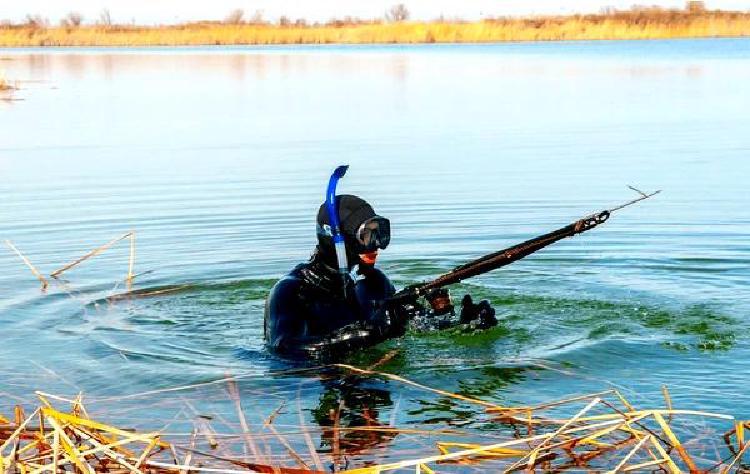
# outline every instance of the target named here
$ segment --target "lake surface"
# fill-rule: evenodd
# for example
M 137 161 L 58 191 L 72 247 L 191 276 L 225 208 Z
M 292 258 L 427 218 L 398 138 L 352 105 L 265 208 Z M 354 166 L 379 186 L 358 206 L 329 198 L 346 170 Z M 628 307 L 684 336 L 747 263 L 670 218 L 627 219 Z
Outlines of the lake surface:
M 480 434 L 483 421 L 434 394 L 378 379 L 332 385 L 317 382 L 316 371 L 279 375 L 291 366 L 268 355 L 261 340 L 264 297 L 277 278 L 310 255 L 315 242 L 314 217 L 334 165 L 352 165 L 339 191 L 361 195 L 392 220 L 394 239 L 378 262 L 399 286 L 434 277 L 465 261 L 562 226 L 582 216 L 636 197 L 626 184 L 664 193 L 616 215 L 605 225 L 452 290 L 455 298 L 468 292 L 493 302 L 502 326 L 483 335 L 411 334 L 372 349 L 350 361 L 365 367 L 396 348 L 397 355 L 379 368 L 432 386 L 506 405 L 527 404 L 615 387 L 643 406 L 659 406 L 663 384 L 668 384 L 675 406 L 750 417 L 748 389 L 750 279 L 750 40 L 697 40 L 486 45 L 135 49 L 0 49 L 0 70 L 21 84 L 12 101 L 0 101 L 0 238 L 12 240 L 45 275 L 132 228 L 137 234 L 136 289 L 147 291 L 187 286 L 161 295 L 110 301 L 106 297 L 124 292 L 129 250 L 127 240 L 66 273 L 45 292 L 16 255 L 3 246 L 0 259 L 0 413 L 18 400 L 32 400 L 34 389 L 70 396 L 82 391 L 103 406 L 117 397 L 242 375 L 243 398 L 255 424 L 286 399 L 296 400 L 308 421 L 318 421 L 339 398 L 374 407 L 375 418 L 403 426 L 446 426 L 458 418 Z M 199 411 L 222 410 L 212 400 L 224 399 L 218 382 L 190 395 Z M 148 398 L 163 409 L 156 419 L 185 408 L 179 397 L 156 393 Z M 150 426 L 158 421 L 132 415 L 134 426 Z

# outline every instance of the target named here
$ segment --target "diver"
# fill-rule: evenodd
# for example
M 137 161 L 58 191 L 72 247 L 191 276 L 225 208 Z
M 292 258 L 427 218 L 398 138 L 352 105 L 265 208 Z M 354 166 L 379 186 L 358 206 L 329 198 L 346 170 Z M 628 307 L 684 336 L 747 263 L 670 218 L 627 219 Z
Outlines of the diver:
M 266 302 L 264 329 L 266 342 L 271 350 L 282 355 L 312 357 L 340 356 L 351 350 L 371 346 L 388 339 L 402 336 L 408 328 L 427 330 L 459 327 L 462 332 L 487 329 L 496 325 L 495 311 L 485 299 L 476 305 L 468 294 L 463 298 L 460 316 L 456 321 L 454 308 L 446 287 L 514 263 L 561 240 L 584 233 L 606 222 L 613 213 L 652 197 L 662 191 L 647 193 L 629 186 L 639 197 L 611 208 L 585 216 L 565 226 L 465 263 L 434 279 L 409 286 L 397 292 L 387 277 L 374 266 L 379 252 L 390 244 L 390 220 L 376 214 L 371 206 L 361 198 L 350 195 L 336 196 L 336 186 L 349 167 L 340 165 L 334 172 L 329 181 L 325 202 L 320 207 L 317 218 L 318 245 L 309 262 L 297 266 L 274 286 Z M 429 303 L 429 310 L 421 303 L 423 299 Z
M 393 299 L 395 288 L 386 275 L 375 266 L 379 251 L 387 248 L 391 239 L 390 220 L 375 213 L 370 203 L 354 195 L 336 195 L 335 189 L 338 181 L 346 172 L 346 167 L 339 167 L 331 177 L 325 202 L 320 206 L 317 216 L 317 245 L 310 260 L 295 267 L 291 272 L 276 283 L 267 298 L 264 319 L 265 340 L 270 350 L 280 355 L 297 358 L 329 358 L 342 355 L 350 351 L 375 345 L 386 340 L 404 335 L 411 321 L 422 315 L 438 321 L 437 328 L 453 327 L 459 324 L 478 329 L 491 327 L 497 324 L 494 311 L 486 300 L 475 305 L 468 295 L 462 301 L 461 317 L 458 321 L 447 290 L 438 289 L 426 297 L 433 309 L 428 310 L 416 299 Z

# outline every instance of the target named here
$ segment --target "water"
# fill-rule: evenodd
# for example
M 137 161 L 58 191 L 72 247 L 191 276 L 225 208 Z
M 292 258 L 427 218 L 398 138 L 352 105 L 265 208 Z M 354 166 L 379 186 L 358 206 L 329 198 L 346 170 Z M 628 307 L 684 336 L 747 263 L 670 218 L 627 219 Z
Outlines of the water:
M 262 344 L 263 299 L 275 280 L 310 253 L 314 244 L 314 218 L 330 171 L 340 162 L 352 165 L 340 191 L 362 195 L 393 222 L 394 238 L 379 263 L 399 286 L 433 277 L 467 260 L 567 224 L 578 217 L 634 197 L 627 184 L 665 193 L 614 216 L 606 225 L 453 290 L 491 299 L 503 325 L 484 335 L 410 334 L 351 358 L 364 367 L 395 348 L 399 354 L 380 368 L 433 386 L 504 404 L 525 404 L 614 387 L 645 406 L 660 405 L 662 383 L 669 385 L 675 406 L 750 417 L 750 395 L 746 392 L 750 259 L 747 180 L 750 145 L 750 40 L 721 40 L 434 46 L 21 50 L 0 50 L 5 77 L 23 82 L 11 101 L 0 102 L 0 237 L 11 240 L 46 274 L 132 228 L 137 231 L 136 288 L 146 292 L 188 284 L 176 292 L 111 302 L 106 297 L 123 292 L 129 249 L 126 241 L 64 274 L 64 285 L 54 283 L 46 293 L 13 252 L 0 252 L 0 368 L 4 406 L 31 398 L 35 389 L 66 395 L 82 391 L 102 403 L 114 397 L 243 375 L 244 398 L 265 417 L 284 399 L 297 400 L 307 419 L 324 424 L 328 408 L 342 397 L 349 407 L 370 404 L 380 422 L 411 426 L 444 426 L 459 420 L 482 437 L 487 421 L 443 398 L 402 384 L 375 379 L 340 385 L 320 384 L 313 373 L 274 375 L 290 366 L 268 355 Z M 222 399 L 218 383 L 201 388 Z M 205 397 L 198 410 L 220 410 Z M 352 408 L 350 423 L 362 423 Z M 134 417 L 133 425 L 152 422 Z

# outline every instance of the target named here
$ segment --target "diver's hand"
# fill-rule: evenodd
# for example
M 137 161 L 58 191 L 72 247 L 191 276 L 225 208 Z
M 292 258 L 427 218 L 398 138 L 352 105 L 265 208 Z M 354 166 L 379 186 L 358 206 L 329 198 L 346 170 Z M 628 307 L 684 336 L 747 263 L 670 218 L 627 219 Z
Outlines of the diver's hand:
M 384 329 L 386 337 L 390 338 L 397 337 L 404 335 L 408 326 L 411 321 L 424 312 L 424 307 L 414 298 L 398 298 L 400 299 L 386 301 L 379 311 L 377 311 L 373 319 L 373 323 L 379 325 Z
M 428 292 L 425 297 L 432 309 L 432 314 L 439 316 L 450 314 L 453 315 L 455 314 L 449 290 L 445 288 L 438 288 Z
M 478 304 L 474 304 L 471 296 L 467 294 L 463 298 L 461 306 L 460 323 L 469 325 L 477 329 L 487 329 L 496 326 L 498 322 L 495 315 L 495 310 L 492 308 L 487 300 L 481 300 Z
M 304 345 L 303 350 L 306 354 L 308 358 L 320 360 L 334 359 L 341 356 L 350 351 L 387 339 L 387 328 L 380 324 L 370 322 L 360 321 L 342 327 L 315 342 L 311 342 Z
M 423 307 L 416 301 L 405 301 L 398 304 L 390 305 L 391 307 L 387 309 L 390 321 L 390 331 L 393 337 L 399 337 L 404 335 L 408 326 L 409 322 L 416 318 L 423 311 Z

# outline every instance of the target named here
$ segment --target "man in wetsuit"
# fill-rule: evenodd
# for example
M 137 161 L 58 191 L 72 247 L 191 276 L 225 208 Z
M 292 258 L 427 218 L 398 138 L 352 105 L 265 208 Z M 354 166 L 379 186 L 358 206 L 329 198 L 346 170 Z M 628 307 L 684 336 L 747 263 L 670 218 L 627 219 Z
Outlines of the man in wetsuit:
M 273 287 L 266 303 L 264 326 L 266 342 L 270 349 L 277 354 L 299 358 L 327 358 L 340 355 L 352 350 L 371 346 L 388 339 L 403 336 L 410 320 L 418 315 L 427 313 L 417 301 L 388 301 L 395 293 L 394 287 L 385 274 L 374 266 L 379 250 L 385 249 L 390 241 L 390 224 L 388 219 L 377 215 L 367 201 L 352 195 L 335 196 L 340 231 L 344 238 L 349 274 L 343 280 L 337 268 L 337 257 L 329 214 L 325 203 L 320 207 L 317 217 L 317 230 L 318 244 L 310 260 L 296 267 Z M 494 311 L 485 300 L 477 305 L 464 297 L 460 323 L 478 322 L 480 328 L 495 326 Z M 453 313 L 453 307 L 442 304 L 440 314 Z

